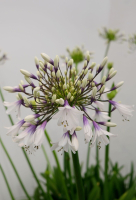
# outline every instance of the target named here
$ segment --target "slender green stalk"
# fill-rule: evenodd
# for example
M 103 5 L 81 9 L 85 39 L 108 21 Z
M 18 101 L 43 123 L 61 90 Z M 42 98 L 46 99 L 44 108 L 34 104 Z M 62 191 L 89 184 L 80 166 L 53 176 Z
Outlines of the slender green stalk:
M 107 45 L 104 56 L 105 58 L 108 54 L 108 53 L 110 45 L 110 41 L 108 41 Z M 105 67 L 102 71 L 101 76 L 101 80 L 103 78 L 104 74 Z
M 47 154 L 45 150 L 44 145 L 41 145 L 41 147 L 43 151 L 44 155 L 48 165 L 50 173 L 52 170 L 51 165 Z
M 27 191 L 26 190 L 24 185 L 21 179 L 15 166 L 6 148 L 3 142 L 2 143 L 2 139 L 0 137 L 0 142 L 3 148 L 3 149 L 7 156 L 10 162 L 17 177 L 23 190 L 26 195 L 28 199 L 31 199 Z
M 78 152 L 74 153 L 76 154 L 72 153 L 73 162 L 75 177 L 77 190 L 78 198 L 78 200 L 85 200 L 84 191 L 83 185 L 81 177 L 81 173 L 79 161 Z
M 108 144 L 105 148 L 105 180 L 104 191 L 104 195 L 105 199 L 104 197 L 105 200 L 109 200 L 108 189 L 108 179 L 107 181 L 108 176 L 107 178 L 108 170 L 109 156 L 109 146 Z M 111 105 L 109 102 L 108 116 L 111 117 Z M 107 127 L 107 131 L 110 132 L 110 127 Z M 110 122 L 110 120 L 107 121 Z
M 45 195 L 45 193 L 40 183 L 34 170 L 28 157 L 24 149 L 22 147 L 22 150 L 27 161 L 30 168 L 37 183 L 43 194 Z M 9 114 L 8 116 L 10 121 L 13 126 L 14 124 L 14 123 L 11 116 Z M 0 88 L 0 95 L 3 102 L 4 102 L 4 97 Z M 8 158 L 10 161 L 11 162 L 12 161 L 9 155 Z M 7 107 L 4 108 L 7 110 Z M 1 141 L 2 143 L 2 140 Z
M 12 200 L 16 200 L 15 199 L 12 192 L 8 182 L 5 174 L 3 169 L 1 165 L 0 164 L 0 168 L 3 176 L 8 189 L 10 196 Z
M 61 169 L 59 161 L 57 155 L 55 151 L 53 151 L 54 158 L 56 162 L 58 168 L 60 172 L 62 183 L 63 181 L 63 185 L 65 192 L 65 193 L 67 200 L 70 200 L 66 186 L 63 175 Z M 45 131 L 45 135 L 50 146 L 51 146 L 51 142 L 50 144 L 51 140 L 46 130 Z
M 97 164 L 96 165 L 97 169 L 96 169 L 98 177 L 99 179 L 99 150 L 96 144 L 96 162 Z M 88 145 L 87 156 L 87 161 L 86 168 L 87 170 L 89 166 L 90 152 L 90 142 Z M 104 56 L 105 58 L 108 54 L 110 45 L 110 40 L 107 44 L 107 45 Z M 104 71 L 105 67 L 102 71 L 101 76 L 101 80 L 104 74 Z
M 57 152 L 53 151 L 53 155 L 57 165 L 60 170 L 61 170 L 60 164 L 56 153 Z M 50 144 L 51 140 L 46 130 L 45 131 L 45 135 L 50 146 L 51 146 L 51 142 Z

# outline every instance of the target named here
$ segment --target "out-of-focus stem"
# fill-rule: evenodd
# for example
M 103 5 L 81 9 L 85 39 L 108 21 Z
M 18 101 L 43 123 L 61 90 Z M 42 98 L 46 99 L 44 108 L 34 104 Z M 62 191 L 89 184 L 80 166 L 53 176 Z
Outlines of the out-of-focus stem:
M 4 151 L 6 154 L 9 160 L 10 164 L 11 164 L 16 175 L 19 181 L 22 188 L 28 199 L 31 199 L 27 191 L 26 190 L 24 185 L 21 179 L 15 166 L 6 148 L 1 138 L 0 137 L 0 142 Z
M 78 200 L 85 200 L 84 191 L 83 185 L 81 177 L 80 163 L 79 162 L 78 152 L 75 153 L 75 154 L 72 152 L 73 163 L 75 176 L 76 185 L 78 197 Z
M 49 158 L 44 147 L 44 145 L 41 145 L 41 147 L 43 151 L 46 161 L 47 161 L 50 172 L 52 171 L 51 165 L 49 159 Z
M 108 53 L 110 45 L 110 41 L 108 41 L 107 45 L 104 56 L 105 58 L 108 54 Z M 104 75 L 104 73 L 105 67 L 104 67 L 101 73 L 101 81 Z
M 108 144 L 105 148 L 105 180 L 104 191 L 104 195 L 105 199 L 104 197 L 105 200 L 109 200 L 108 189 L 107 185 L 108 183 L 107 177 L 108 178 L 107 176 L 108 172 L 109 155 L 109 146 Z M 111 117 L 111 105 L 109 102 L 108 116 Z M 107 131 L 110 132 L 110 127 L 107 127 Z M 110 122 L 110 120 L 107 121 Z
M 59 161 L 57 155 L 55 151 L 53 151 L 53 153 L 57 166 L 60 172 L 61 177 L 61 181 L 62 179 L 64 189 L 67 200 L 70 200 L 66 186 L 63 175 L 61 169 Z M 46 130 L 45 131 L 45 135 L 50 146 L 51 146 L 51 142 L 50 144 L 51 140 Z
M 8 182 L 5 174 L 3 169 L 1 165 L 0 164 L 0 168 L 3 176 L 8 189 L 10 196 L 12 200 L 16 200 L 15 199 L 12 192 Z

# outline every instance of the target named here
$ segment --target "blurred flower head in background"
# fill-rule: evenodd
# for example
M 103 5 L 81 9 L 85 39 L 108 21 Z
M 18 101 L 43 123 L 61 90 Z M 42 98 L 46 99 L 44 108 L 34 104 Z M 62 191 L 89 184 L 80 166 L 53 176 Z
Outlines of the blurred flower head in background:
M 80 46 L 82 47 L 77 46 L 72 50 L 71 50 L 68 48 L 66 48 L 66 50 L 68 53 L 68 57 L 72 59 L 74 60 L 72 61 L 76 64 L 77 64 L 84 61 L 85 57 L 86 51 L 84 48 L 84 45 Z M 63 55 L 63 56 L 60 57 L 63 59 L 65 59 L 67 57 Z M 90 52 L 89 50 L 89 54 L 92 55 L 93 53 L 94 52 Z
M 129 45 L 129 49 L 131 53 L 132 52 L 136 50 L 136 34 L 132 34 L 134 35 L 130 35 L 128 41 Z
M 99 34 L 99 36 L 100 36 L 105 39 L 107 43 L 108 43 L 112 41 L 117 41 L 121 42 L 125 41 L 125 37 L 124 33 L 120 33 L 119 29 L 114 29 L 116 30 L 105 28 L 107 27 L 103 27 L 102 30 L 98 30 Z

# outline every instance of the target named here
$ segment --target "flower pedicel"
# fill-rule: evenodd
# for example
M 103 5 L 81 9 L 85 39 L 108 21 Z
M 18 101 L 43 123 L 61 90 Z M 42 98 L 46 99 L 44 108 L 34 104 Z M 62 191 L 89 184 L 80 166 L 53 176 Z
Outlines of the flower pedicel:
M 83 121 L 84 129 L 85 143 L 90 143 L 92 147 L 98 137 L 98 147 L 101 141 L 106 145 L 109 143 L 108 136 L 116 136 L 104 130 L 99 126 L 116 126 L 116 124 L 111 122 L 99 121 L 100 117 L 106 120 L 107 118 L 107 112 L 102 109 L 104 103 L 111 103 L 113 107 L 112 111 L 118 109 L 123 117 L 128 120 L 128 116 L 132 116 L 133 107 L 120 104 L 114 101 L 105 100 L 100 96 L 105 93 L 105 83 L 115 76 L 116 72 L 113 68 L 109 71 L 108 75 L 103 77 L 100 83 L 96 83 L 95 79 L 98 74 L 100 74 L 107 62 L 107 57 L 104 58 L 101 64 L 97 66 L 94 72 L 95 62 L 89 65 L 90 57 L 90 53 L 86 51 L 86 55 L 83 68 L 79 74 L 73 66 L 73 60 L 66 59 L 66 70 L 63 75 L 59 65 L 59 56 L 55 57 L 54 61 L 47 55 L 43 53 L 41 55 L 44 61 L 40 61 L 36 56 L 35 61 L 37 72 L 37 76 L 34 75 L 23 69 L 20 70 L 26 80 L 27 84 L 21 81 L 18 87 L 5 86 L 4 89 L 11 93 L 18 92 L 17 97 L 18 101 L 12 103 L 4 102 L 4 106 L 10 107 L 7 111 L 8 115 L 13 109 L 17 109 L 18 113 L 17 116 L 20 117 L 20 109 L 21 105 L 31 110 L 33 114 L 27 116 L 13 126 L 7 128 L 8 130 L 7 135 L 12 136 L 14 142 L 18 143 L 19 147 L 24 147 L 27 152 L 32 153 L 40 147 L 44 139 L 44 130 L 48 122 L 52 119 L 58 119 L 58 125 L 63 127 L 63 134 L 60 140 L 54 144 L 52 141 L 52 150 L 58 148 L 58 151 L 63 150 L 67 152 L 69 147 L 74 154 L 78 149 L 79 144 L 78 141 L 76 131 L 81 130 L 80 123 L 81 118 Z M 124 82 L 120 82 L 110 90 L 111 92 L 121 86 Z M 91 118 L 90 113 L 94 110 L 96 113 L 95 117 Z M 94 127 L 94 133 L 92 132 L 91 123 Z M 27 92 L 27 88 L 31 88 L 31 92 Z M 27 96 L 22 96 L 21 93 L 23 93 Z M 38 85 L 35 85 L 36 81 Z

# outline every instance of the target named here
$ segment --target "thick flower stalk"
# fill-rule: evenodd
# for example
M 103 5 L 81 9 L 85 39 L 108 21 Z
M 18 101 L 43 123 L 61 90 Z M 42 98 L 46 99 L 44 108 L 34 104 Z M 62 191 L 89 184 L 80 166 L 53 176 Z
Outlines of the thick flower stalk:
M 52 150 L 57 149 L 60 151 L 64 151 L 68 152 L 69 147 L 74 154 L 79 149 L 78 137 L 76 132 L 82 129 L 80 125 L 83 120 L 85 143 L 90 143 L 92 147 L 98 137 L 98 147 L 100 148 L 101 141 L 106 145 L 109 143 L 108 136 L 115 136 L 113 134 L 103 130 L 101 126 L 116 126 L 116 124 L 111 122 L 106 122 L 109 118 L 106 111 L 104 109 L 104 104 L 109 102 L 113 106 L 112 111 L 113 113 L 117 108 L 123 117 L 128 120 L 128 117 L 132 115 L 133 107 L 120 104 L 116 102 L 101 98 L 104 94 L 117 89 L 124 83 L 120 82 L 111 89 L 105 91 L 105 83 L 115 76 L 117 72 L 112 67 L 106 77 L 105 75 L 99 83 L 94 80 L 102 71 L 107 62 L 107 57 L 105 57 L 100 65 L 97 65 L 96 70 L 94 70 L 95 64 L 94 62 L 89 66 L 90 57 L 90 53 L 86 52 L 83 68 L 79 74 L 73 66 L 73 59 L 67 60 L 66 63 L 66 70 L 63 74 L 59 66 L 59 56 L 55 57 L 54 61 L 47 55 L 43 53 L 41 55 L 44 61 L 40 61 L 36 56 L 35 61 L 37 72 L 37 76 L 23 69 L 20 70 L 26 80 L 27 84 L 21 81 L 18 87 L 13 87 L 7 86 L 3 88 L 11 93 L 18 92 L 17 97 L 17 102 L 10 103 L 4 102 L 4 106 L 11 107 L 7 112 L 8 114 L 12 109 L 17 109 L 18 113 L 17 115 L 20 117 L 20 107 L 22 106 L 30 109 L 32 113 L 11 127 L 8 127 L 7 135 L 11 136 L 14 142 L 16 142 L 20 147 L 24 147 L 27 152 L 32 153 L 38 149 L 39 149 L 44 139 L 44 130 L 46 126 L 51 119 L 58 119 L 58 126 L 63 126 L 63 132 L 62 136 L 58 142 L 52 142 Z M 93 134 L 91 127 L 93 125 L 95 131 Z M 25 96 L 21 96 L 22 92 Z M 91 116 L 95 111 L 95 115 Z

